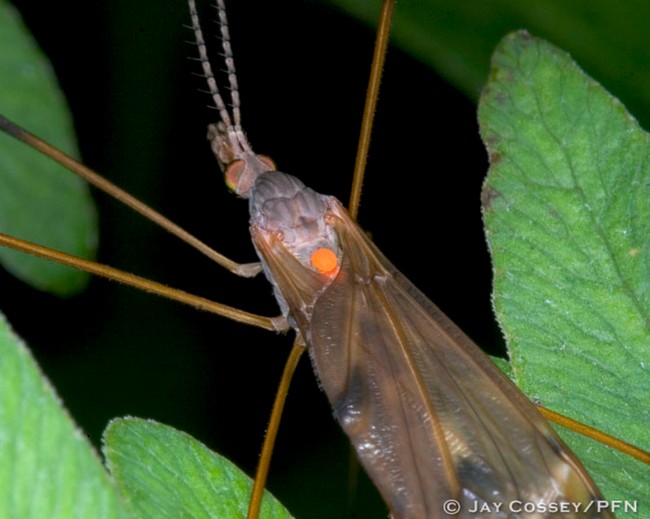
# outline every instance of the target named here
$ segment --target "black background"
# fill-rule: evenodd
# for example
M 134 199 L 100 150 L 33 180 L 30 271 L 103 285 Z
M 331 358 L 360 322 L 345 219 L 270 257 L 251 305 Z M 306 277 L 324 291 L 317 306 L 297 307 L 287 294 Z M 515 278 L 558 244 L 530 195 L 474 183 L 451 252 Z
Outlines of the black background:
M 277 383 L 292 337 L 275 336 L 95 278 L 84 295 L 65 301 L 35 292 L 2 273 L 0 303 L 18 333 L 24 337 L 73 416 L 95 445 L 100 445 L 101 432 L 112 417 L 128 415 L 151 418 L 185 431 L 253 473 Z M 53 64 L 71 106 L 78 133 L 83 161 L 235 260 L 246 262 L 255 260 L 247 231 L 247 204 L 227 192 L 205 139 L 206 125 L 215 120 L 195 56 L 186 5 L 182 1 L 134 2 L 113 0 L 92 2 L 15 2 Z M 474 104 L 416 61 L 392 48 L 387 61 L 360 220 L 386 255 L 478 343 L 489 348 L 500 343 L 489 302 L 490 265 L 482 230 L 479 197 L 488 162 L 478 135 Z M 229 13 L 235 58 L 238 69 L 245 127 L 256 151 L 272 156 L 280 169 L 296 175 L 316 190 L 347 200 L 373 40 L 372 30 L 316 2 L 286 1 L 282 2 L 233 2 Z M 346 517 L 349 449 L 306 359 L 302 362 L 290 395 L 268 486 L 296 517 Z M 125 208 L 96 192 L 101 218 L 100 261 L 245 310 L 274 315 L 278 312 L 266 280 L 237 279 Z M 366 504 L 362 495 L 349 515 L 360 517 L 385 517 L 381 503 Z M 215 36 L 214 12 L 208 8 L 202 17 L 205 30 Z M 220 68 L 218 42 L 212 36 L 212 61 Z

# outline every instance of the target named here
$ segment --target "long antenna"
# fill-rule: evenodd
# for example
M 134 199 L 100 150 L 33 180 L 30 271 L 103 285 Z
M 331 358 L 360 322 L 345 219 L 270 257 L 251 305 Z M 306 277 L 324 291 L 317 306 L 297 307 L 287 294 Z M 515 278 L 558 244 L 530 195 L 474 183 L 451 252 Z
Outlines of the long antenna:
M 202 69 L 221 119 L 219 123 L 209 126 L 208 135 L 214 153 L 224 174 L 227 186 L 243 198 L 248 198 L 250 188 L 259 174 L 277 169 L 271 159 L 254 153 L 245 135 L 241 126 L 240 99 L 224 1 L 218 0 L 217 7 L 221 32 L 223 53 L 231 91 L 232 115 L 224 102 L 207 55 L 207 50 L 196 7 L 195 0 L 187 0 Z
M 198 14 L 194 0 L 188 0 L 192 26 L 199 54 L 199 60 L 213 100 L 219 112 L 219 117 L 226 127 L 234 128 L 230 114 L 221 94 L 208 57 L 207 49 Z M 231 93 L 233 104 L 233 113 L 236 113 L 237 124 L 241 132 L 240 102 L 236 78 L 236 72 L 233 59 L 226 13 L 223 0 L 219 0 L 217 6 L 222 37 L 224 56 L 231 88 Z
M 232 112 L 235 129 L 242 130 L 241 122 L 240 101 L 236 71 L 231 44 L 229 27 L 224 0 L 218 0 L 217 7 L 219 19 L 219 23 L 222 39 L 222 45 L 224 53 L 223 57 L 226 65 L 226 69 L 230 86 L 230 93 L 232 105 Z

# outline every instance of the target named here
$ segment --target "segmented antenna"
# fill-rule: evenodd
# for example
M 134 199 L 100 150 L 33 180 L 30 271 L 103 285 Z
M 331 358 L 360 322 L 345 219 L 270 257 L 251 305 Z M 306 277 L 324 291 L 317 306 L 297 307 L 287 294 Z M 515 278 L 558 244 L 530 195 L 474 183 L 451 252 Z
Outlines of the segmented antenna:
M 240 100 L 224 0 L 216 0 L 225 61 L 230 87 L 230 97 L 232 104 L 232 117 L 221 95 L 207 55 L 207 51 L 196 8 L 195 0 L 188 0 L 193 29 L 199 52 L 199 58 L 213 98 L 220 115 L 221 121 L 215 125 L 209 125 L 208 138 L 225 177 L 226 184 L 241 197 L 248 198 L 252 186 L 259 175 L 266 172 L 276 170 L 275 165 L 270 158 L 254 153 L 241 127 Z
M 240 101 L 238 85 L 234 60 L 232 50 L 228 23 L 224 0 L 218 0 L 217 7 L 219 19 L 219 23 L 222 39 L 222 46 L 224 53 L 224 58 L 228 75 L 233 114 L 234 126 L 241 131 L 241 122 Z
M 209 61 L 206 44 L 200 24 L 195 0 L 188 0 L 192 26 L 199 53 L 199 60 L 211 94 L 220 116 L 233 157 L 239 157 L 248 152 L 253 152 L 241 126 L 240 100 L 236 73 L 230 40 L 229 30 L 224 0 L 217 0 L 217 9 L 226 69 L 230 86 L 230 98 L 232 106 L 232 115 L 229 111 L 219 89 Z
M 220 115 L 221 120 L 229 127 L 232 126 L 230 115 L 221 95 L 209 61 L 206 44 L 200 24 L 196 4 L 194 0 L 188 0 L 193 32 L 199 53 L 199 58 L 209 89 Z M 231 58 L 233 65 L 233 70 L 228 69 L 229 75 L 235 75 L 234 68 L 234 62 Z M 218 7 L 221 12 L 222 8 L 221 0 Z M 225 13 L 222 19 L 220 15 L 220 20 L 225 19 Z M 227 49 L 231 50 L 229 43 Z M 229 40 L 229 32 L 226 30 Z

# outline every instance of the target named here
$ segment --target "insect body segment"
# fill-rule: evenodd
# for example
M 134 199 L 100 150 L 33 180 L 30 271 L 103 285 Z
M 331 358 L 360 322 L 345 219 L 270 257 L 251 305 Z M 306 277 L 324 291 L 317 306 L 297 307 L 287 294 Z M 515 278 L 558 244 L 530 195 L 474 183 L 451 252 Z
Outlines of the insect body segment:
M 335 279 L 342 254 L 335 229 L 332 225 L 332 206 L 339 203 L 332 197 L 318 194 L 293 176 L 275 171 L 258 176 L 250 191 L 249 207 L 251 218 L 251 234 L 259 256 L 272 262 L 276 257 L 281 264 L 280 269 L 270 269 L 266 261 L 262 262 L 267 276 L 274 286 L 274 291 L 284 315 L 288 316 L 292 325 L 296 326 L 296 311 L 289 315 L 289 309 L 302 308 L 304 315 L 298 320 L 308 323 L 312 305 L 319 293 Z M 280 288 L 287 283 L 292 286 L 290 302 Z

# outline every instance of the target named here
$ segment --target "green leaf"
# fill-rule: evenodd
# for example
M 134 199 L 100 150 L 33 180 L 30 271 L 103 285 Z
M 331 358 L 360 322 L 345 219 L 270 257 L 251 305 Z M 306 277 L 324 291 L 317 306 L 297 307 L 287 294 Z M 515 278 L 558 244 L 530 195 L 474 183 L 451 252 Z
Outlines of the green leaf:
M 109 467 L 123 494 L 142 518 L 233 518 L 246 517 L 249 497 L 252 489 L 252 480 L 226 459 L 219 456 L 191 437 L 170 427 L 151 421 L 133 418 L 112 421 L 104 435 L 104 451 Z M 263 502 L 260 518 L 289 518 L 289 513 L 267 492 Z
M 505 38 L 494 53 L 490 78 L 480 100 L 479 117 L 482 137 L 488 149 L 491 164 L 483 195 L 484 217 L 494 264 L 494 306 L 510 348 L 514 375 L 523 390 L 546 406 L 642 447 L 650 446 L 650 378 L 647 371 L 650 364 L 650 275 L 650 139 L 621 104 L 581 70 L 566 53 L 521 31 Z M 641 510 L 650 507 L 650 467 L 591 441 L 567 434 L 566 440 L 582 460 L 608 499 L 638 500 Z
M 75 425 L 62 407 L 48 381 L 42 376 L 25 346 L 11 331 L 0 313 L 0 393 L 2 400 L 0 407 L 0 517 L 27 519 L 85 518 L 102 519 L 129 518 L 118 497 L 117 492 L 83 433 Z
M 96 248 L 97 237 L 95 209 L 85 184 L 58 165 L 2 133 L 0 137 L 0 231 L 79 256 L 92 257 Z M 78 156 L 68 109 L 51 67 L 26 30 L 13 7 L 0 1 L 0 96 L 0 112 L 71 155 Z M 0 247 L 0 262 L 16 276 L 42 290 L 64 296 L 71 295 L 81 290 L 87 282 L 88 276 L 78 271 Z
M 113 421 L 105 433 L 105 450 L 109 465 L 129 506 L 137 514 L 131 515 L 85 436 L 74 424 L 61 405 L 48 382 L 40 372 L 24 344 L 11 331 L 0 313 L 0 393 L 2 400 L 0 407 L 0 517 L 27 519 L 86 518 L 98 519 L 206 517 L 223 518 L 245 517 L 252 485 L 251 480 L 231 463 L 213 453 L 194 439 L 169 427 L 140 419 L 123 419 Z M 260 518 L 289 518 L 289 513 L 267 492 Z

